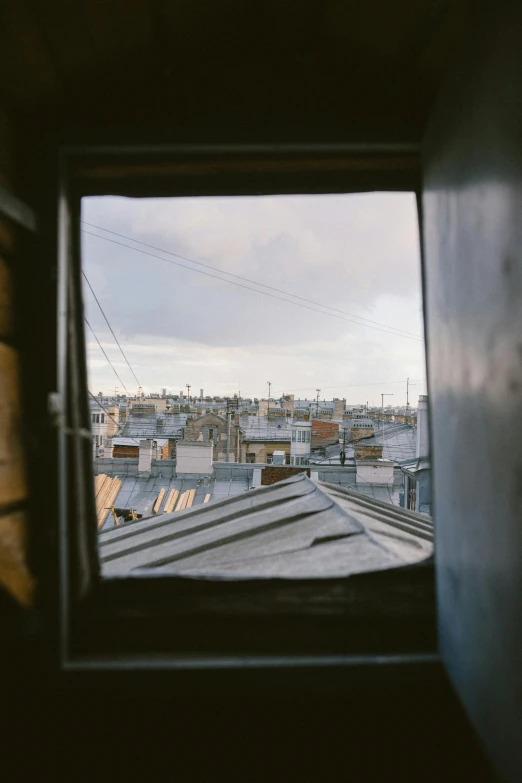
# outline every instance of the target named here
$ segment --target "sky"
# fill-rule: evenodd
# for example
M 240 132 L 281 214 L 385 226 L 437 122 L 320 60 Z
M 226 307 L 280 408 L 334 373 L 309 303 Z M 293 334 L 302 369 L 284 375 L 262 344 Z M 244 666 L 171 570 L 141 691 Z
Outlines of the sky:
M 126 363 L 84 279 L 85 316 L 121 379 L 117 378 L 87 325 L 86 336 L 90 392 L 136 394 L 139 382 L 146 394 L 166 389 L 176 395 L 190 383 L 191 394 L 232 395 L 266 398 L 270 380 L 272 398 L 286 393 L 311 400 L 320 388 L 320 399 L 346 398 L 348 404 L 381 405 L 381 393 L 393 394 L 384 403 L 402 405 L 406 400 L 406 379 L 410 377 L 410 404 L 426 391 L 418 226 L 414 195 L 405 192 L 335 195 L 138 199 L 115 197 L 85 198 L 82 203 L 82 268 L 133 370 Z M 409 334 L 389 333 L 393 328 Z

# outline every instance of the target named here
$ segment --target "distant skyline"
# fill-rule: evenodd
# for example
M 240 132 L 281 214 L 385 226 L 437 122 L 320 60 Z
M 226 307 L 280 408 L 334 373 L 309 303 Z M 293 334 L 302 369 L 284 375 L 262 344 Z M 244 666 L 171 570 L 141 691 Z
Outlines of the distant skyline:
M 423 336 L 418 229 L 414 194 L 371 193 L 345 195 L 170 199 L 87 198 L 82 203 L 82 220 L 121 235 L 111 234 L 89 225 L 82 234 L 83 268 L 145 393 L 158 393 L 164 387 L 176 395 L 190 382 L 191 394 L 232 395 L 240 390 L 243 397 L 268 397 L 268 380 L 272 381 L 272 398 L 289 392 L 310 399 L 321 389 L 320 399 L 345 398 L 349 404 L 381 405 L 381 392 L 393 393 L 384 403 L 402 405 L 406 400 L 406 377 L 411 378 L 410 404 L 426 393 L 424 350 Z M 83 286 L 86 316 L 129 393 L 137 393 L 137 382 L 120 353 L 89 288 Z M 93 394 L 125 392 L 91 333 L 86 329 L 89 388 Z M 184 256 L 187 261 L 135 243 L 132 239 Z M 403 336 L 386 333 L 388 327 L 409 333 Z M 361 317 L 378 323 L 353 323 Z

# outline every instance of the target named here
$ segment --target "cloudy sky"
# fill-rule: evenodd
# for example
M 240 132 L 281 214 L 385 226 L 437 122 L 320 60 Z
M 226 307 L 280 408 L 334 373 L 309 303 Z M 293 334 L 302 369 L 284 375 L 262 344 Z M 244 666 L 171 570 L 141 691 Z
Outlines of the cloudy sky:
M 220 394 L 266 397 L 270 380 L 274 397 L 286 392 L 311 399 L 320 387 L 321 398 L 346 397 L 348 403 L 380 404 L 382 392 L 394 393 L 387 402 L 405 403 L 407 376 L 414 382 L 410 402 L 426 391 L 418 232 L 414 195 L 376 193 L 348 195 L 170 199 L 89 198 L 83 200 L 83 269 L 144 391 L 157 392 L 163 387 L 176 394 L 190 382 L 191 393 Z M 119 382 L 90 331 L 86 329 L 90 392 L 112 393 L 123 384 L 131 394 L 137 392 L 137 383 L 119 351 L 89 288 L 84 284 L 86 316 L 123 382 Z

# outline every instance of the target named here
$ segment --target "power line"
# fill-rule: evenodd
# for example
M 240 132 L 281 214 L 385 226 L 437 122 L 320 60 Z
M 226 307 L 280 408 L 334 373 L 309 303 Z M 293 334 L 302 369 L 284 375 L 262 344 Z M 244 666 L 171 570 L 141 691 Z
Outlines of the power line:
M 364 323 L 332 313 L 292 301 L 249 286 L 244 285 L 192 267 L 162 257 L 117 241 L 86 230 L 82 228 L 82 232 L 106 241 L 163 261 L 206 276 L 273 298 L 277 299 L 286 303 L 325 315 L 362 326 L 407 339 L 423 342 L 422 338 L 395 331 Z
M 347 388 L 358 387 L 364 387 L 372 385 L 380 385 L 403 384 L 404 380 L 400 381 L 382 382 L 371 382 L 359 384 L 351 384 L 337 385 L 325 387 L 321 387 L 324 389 Z M 314 387 L 302 387 L 298 389 L 291 389 L 292 392 L 301 391 L 306 391 L 314 389 Z M 421 382 L 421 380 L 416 378 L 417 382 Z
M 84 271 L 82 269 L 82 274 L 84 277 L 105 320 L 119 348 L 121 353 L 125 360 L 137 383 L 138 387 L 141 386 L 134 371 L 131 366 L 114 332 L 102 307 L 93 289 L 93 288 Z
M 129 397 L 131 396 L 122 380 L 121 379 L 108 356 L 91 326 L 86 318 L 84 318 L 85 322 L 91 331 L 93 335 L 104 355 L 114 372 L 116 376 L 122 385 L 126 392 Z
M 90 226 L 141 245 L 190 262 L 235 278 L 296 298 L 309 303 L 318 305 L 350 317 L 356 318 L 367 323 L 385 327 L 422 340 L 419 335 L 403 330 L 353 314 L 338 309 L 314 300 L 310 300 L 299 295 L 238 275 L 205 263 L 144 242 L 86 221 L 81 221 L 82 224 Z
M 104 412 L 116 425 L 119 430 L 121 427 L 120 423 L 110 414 L 108 412 L 104 406 L 100 402 L 97 397 L 96 398 L 88 389 L 88 393 L 90 396 L 98 405 Z M 128 438 L 135 441 L 139 445 L 138 441 L 134 438 Z

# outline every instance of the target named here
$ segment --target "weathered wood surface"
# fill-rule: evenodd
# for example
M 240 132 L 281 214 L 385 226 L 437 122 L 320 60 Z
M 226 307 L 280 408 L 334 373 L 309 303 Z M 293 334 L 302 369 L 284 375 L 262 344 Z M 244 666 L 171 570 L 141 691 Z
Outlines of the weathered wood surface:
M 26 517 L 24 512 L 20 511 L 0 516 L 0 582 L 23 606 L 29 606 L 32 602 L 35 586 L 35 581 L 28 568 L 26 557 L 27 536 L 26 527 Z
M 20 387 L 18 356 L 16 350 L 9 346 L 0 343 L 0 506 L 12 505 L 25 499 L 27 495 L 27 488 L 21 432 Z
M 117 477 L 109 481 L 110 483 L 107 494 L 105 496 L 104 506 L 100 510 L 98 517 L 98 530 L 102 527 L 107 517 L 112 506 L 113 506 L 121 487 L 121 480 Z
M 195 489 L 192 489 L 188 491 L 187 496 L 186 503 L 184 507 L 185 508 L 187 509 L 191 507 L 193 503 L 195 497 L 196 491 Z
M 175 509 L 175 511 L 179 511 L 184 509 L 185 508 L 186 500 L 186 492 L 183 492 L 180 496 L 177 505 Z
M 179 496 L 179 490 L 173 489 L 169 491 L 169 495 L 165 504 L 163 513 L 168 513 L 172 512 L 177 501 Z
M 153 512 L 154 514 L 158 514 L 162 504 L 164 496 L 166 491 L 165 488 L 161 488 L 158 497 L 155 502 L 153 508 Z

